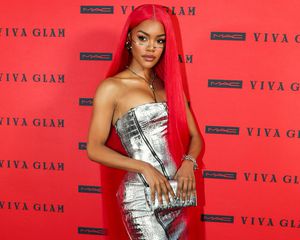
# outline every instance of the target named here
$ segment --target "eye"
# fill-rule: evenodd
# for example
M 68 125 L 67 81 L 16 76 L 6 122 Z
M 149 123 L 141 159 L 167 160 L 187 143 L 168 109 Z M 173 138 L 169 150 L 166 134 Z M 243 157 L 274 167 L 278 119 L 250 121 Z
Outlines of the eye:
M 159 44 L 163 44 L 167 41 L 164 39 L 161 39 L 157 40 Z
M 146 41 L 147 38 L 144 36 L 138 36 L 138 39 L 141 41 Z

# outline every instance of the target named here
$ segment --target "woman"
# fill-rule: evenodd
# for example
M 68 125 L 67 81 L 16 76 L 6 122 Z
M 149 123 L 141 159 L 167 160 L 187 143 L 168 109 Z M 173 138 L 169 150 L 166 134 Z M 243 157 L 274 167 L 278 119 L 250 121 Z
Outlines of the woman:
M 110 168 L 125 170 L 126 174 L 119 186 L 117 193 L 118 205 L 121 210 L 124 223 L 130 239 L 186 239 L 187 235 L 186 219 L 184 213 L 184 208 L 180 208 L 158 212 L 151 210 L 147 205 L 144 189 L 149 186 L 152 202 L 157 198 L 160 204 L 168 203 L 176 197 L 184 201 L 190 200 L 196 193 L 196 187 L 194 170 L 197 166 L 196 160 L 201 150 L 202 143 L 183 91 L 174 31 L 170 15 L 163 6 L 154 4 L 146 4 L 138 7 L 129 15 L 121 36 L 120 43 L 105 79 L 99 84 L 94 97 L 94 109 L 89 131 L 87 150 L 90 159 Z M 125 150 L 124 154 L 107 144 L 107 140 L 111 137 L 111 127 L 113 127 Z M 168 180 L 177 179 L 177 188 L 175 192 Z M 110 175 L 110 179 L 114 176 Z

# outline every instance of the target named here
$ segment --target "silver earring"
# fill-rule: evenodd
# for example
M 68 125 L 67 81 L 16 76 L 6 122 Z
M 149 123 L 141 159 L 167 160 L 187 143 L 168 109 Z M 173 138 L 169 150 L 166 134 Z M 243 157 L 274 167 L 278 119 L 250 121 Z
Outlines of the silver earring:
M 129 41 L 126 41 L 125 45 L 128 51 L 129 51 L 133 48 L 132 47 Z

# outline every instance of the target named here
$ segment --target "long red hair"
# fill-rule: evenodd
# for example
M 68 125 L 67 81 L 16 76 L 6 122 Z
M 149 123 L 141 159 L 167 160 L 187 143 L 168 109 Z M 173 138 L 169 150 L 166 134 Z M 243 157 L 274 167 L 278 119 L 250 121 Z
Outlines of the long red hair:
M 182 75 L 180 69 L 178 58 L 178 52 L 176 43 L 175 32 L 170 14 L 166 7 L 155 4 L 146 4 L 136 7 L 131 13 L 126 22 L 121 35 L 119 44 L 114 54 L 113 60 L 109 69 L 105 77 L 110 77 L 125 69 L 125 65 L 129 65 L 130 55 L 128 51 L 125 47 L 128 32 L 143 21 L 149 19 L 153 19 L 162 23 L 164 27 L 166 36 L 166 41 L 165 48 L 160 60 L 153 69 L 160 79 L 164 80 L 168 109 L 168 129 L 167 140 L 170 152 L 178 167 L 179 166 L 183 155 L 186 152 L 189 141 L 189 134 L 186 115 L 184 97 L 184 93 L 182 81 Z

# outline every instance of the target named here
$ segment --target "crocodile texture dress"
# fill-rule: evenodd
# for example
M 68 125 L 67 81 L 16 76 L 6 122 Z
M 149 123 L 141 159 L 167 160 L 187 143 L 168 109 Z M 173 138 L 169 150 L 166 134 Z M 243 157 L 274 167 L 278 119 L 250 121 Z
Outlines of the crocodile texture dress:
M 168 108 L 166 102 L 153 102 L 139 105 L 128 110 L 125 114 L 118 119 L 114 125 L 116 131 L 129 157 L 138 160 L 147 162 L 151 164 L 169 179 L 173 179 L 177 170 L 176 165 L 168 150 L 166 137 L 168 116 Z M 132 240 L 167 240 L 186 239 L 186 219 L 184 218 L 182 208 L 168 209 L 153 212 L 147 203 L 144 191 L 148 185 L 146 180 L 141 173 L 128 172 L 121 183 L 116 195 L 123 217 L 123 222 L 126 228 L 128 234 Z

